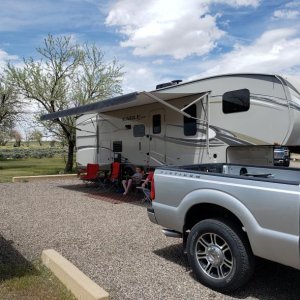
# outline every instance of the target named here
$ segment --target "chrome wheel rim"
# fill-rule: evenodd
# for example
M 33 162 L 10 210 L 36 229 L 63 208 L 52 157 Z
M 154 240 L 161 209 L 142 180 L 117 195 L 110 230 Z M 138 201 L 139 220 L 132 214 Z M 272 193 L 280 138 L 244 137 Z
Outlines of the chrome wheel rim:
M 234 266 L 234 261 L 231 249 L 227 243 L 223 238 L 218 235 L 214 233 L 203 233 L 198 239 L 196 245 L 196 255 L 198 263 L 203 272 L 210 277 L 216 279 L 223 279 L 229 276 Z

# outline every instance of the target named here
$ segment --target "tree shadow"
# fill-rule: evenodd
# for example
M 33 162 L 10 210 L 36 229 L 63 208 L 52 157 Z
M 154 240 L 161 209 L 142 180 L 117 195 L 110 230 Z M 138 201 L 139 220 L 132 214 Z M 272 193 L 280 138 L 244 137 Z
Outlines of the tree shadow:
M 37 275 L 38 273 L 34 266 L 21 255 L 13 246 L 13 241 L 7 240 L 0 235 L 0 283 L 7 280 L 17 277 L 21 277 L 27 275 Z
M 256 299 L 265 300 L 278 299 L 293 300 L 300 299 L 300 272 L 298 270 L 272 262 L 258 258 L 256 262 L 256 268 L 252 278 L 244 287 L 233 293 L 228 295 L 234 299 L 244 299 L 248 297 L 252 297 Z M 183 267 L 183 268 L 193 279 L 197 280 L 188 263 L 187 257 L 183 252 L 182 243 L 159 249 L 154 251 L 155 254 L 169 261 L 177 264 Z

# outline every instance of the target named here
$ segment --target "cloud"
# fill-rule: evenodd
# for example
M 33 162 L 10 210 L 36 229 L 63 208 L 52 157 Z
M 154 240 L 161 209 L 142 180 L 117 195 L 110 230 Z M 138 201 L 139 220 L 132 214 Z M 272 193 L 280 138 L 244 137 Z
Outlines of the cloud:
M 148 0 L 147 2 L 136 0 L 117 0 L 111 8 L 106 19 L 107 26 L 117 26 L 120 33 L 126 38 L 119 44 L 123 47 L 133 47 L 133 54 L 140 56 L 165 55 L 170 55 L 177 59 L 182 59 L 188 56 L 193 55 L 203 56 L 215 48 L 217 41 L 225 35 L 225 32 L 217 26 L 217 21 L 218 15 L 210 15 L 210 5 L 216 3 L 223 3 L 234 7 L 245 6 L 250 6 L 257 7 L 261 1 L 257 0 L 190 0 L 188 6 L 184 0 L 168 0 L 164 1 L 156 0 Z
M 300 1 L 290 1 L 292 2 L 288 2 L 285 6 L 289 8 L 294 8 L 298 6 L 300 6 Z
M 100 25 L 99 17 L 98 4 L 99 1 L 93 0 L 26 0 L 26 5 L 24 4 L 25 0 L 0 0 L 0 32 L 13 32 L 27 29 L 31 29 L 38 31 L 45 28 L 47 32 L 53 32 L 53 30 L 60 30 L 62 27 L 74 30 L 84 26 L 89 26 L 89 28 Z
M 123 82 L 122 84 L 124 93 L 128 93 L 136 91 L 150 90 L 154 90 L 156 85 L 160 82 L 166 82 L 170 79 L 162 79 L 162 75 L 158 74 L 160 70 L 158 70 L 146 64 L 141 65 L 140 63 L 129 61 L 122 62 L 125 66 L 124 70 L 125 74 L 123 78 Z
M 292 20 L 297 18 L 300 14 L 299 10 L 300 2 L 300 1 L 290 1 L 292 2 L 287 2 L 282 8 L 274 11 L 272 18 L 275 20 L 283 19 L 288 20 Z
M 0 50 L 0 69 L 4 68 L 9 61 L 15 61 L 19 60 L 18 56 L 14 55 L 11 55 L 9 54 L 5 51 L 1 49 Z
M 273 18 L 276 19 L 296 19 L 300 14 L 300 12 L 297 10 L 281 9 L 283 10 L 276 10 L 273 15 Z
M 200 67 L 201 71 L 197 76 L 190 77 L 189 79 L 199 78 L 199 76 L 206 76 L 224 73 L 247 72 L 280 73 L 286 73 L 300 76 L 300 58 L 299 53 L 300 43 L 300 39 L 297 35 L 297 30 L 289 28 L 282 28 L 273 30 L 267 31 L 251 44 L 249 45 L 243 45 L 237 44 L 234 46 L 234 50 L 222 55 L 218 59 L 202 62 Z

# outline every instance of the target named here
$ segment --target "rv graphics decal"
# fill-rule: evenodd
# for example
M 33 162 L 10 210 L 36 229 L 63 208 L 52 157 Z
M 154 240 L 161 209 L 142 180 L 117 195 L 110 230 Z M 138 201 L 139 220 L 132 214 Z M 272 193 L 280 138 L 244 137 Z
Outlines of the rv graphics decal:
M 144 115 L 137 114 L 135 115 L 129 115 L 131 116 L 122 117 L 123 122 L 124 121 L 128 121 L 141 120 L 146 118 L 146 116 Z

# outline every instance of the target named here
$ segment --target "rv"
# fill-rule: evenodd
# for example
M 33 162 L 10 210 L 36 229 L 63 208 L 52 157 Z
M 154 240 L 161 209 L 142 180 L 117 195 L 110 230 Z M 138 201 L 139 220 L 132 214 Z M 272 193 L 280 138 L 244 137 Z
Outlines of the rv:
M 264 74 L 226 74 L 185 82 L 176 81 L 159 85 L 156 90 L 148 92 L 135 92 L 94 103 L 43 116 L 43 120 L 47 120 L 77 114 L 77 162 L 80 167 L 90 163 L 98 163 L 104 168 L 110 165 L 115 160 L 130 164 L 149 166 L 170 165 L 179 165 L 224 162 L 235 155 L 227 155 L 226 150 L 228 146 L 236 146 L 238 153 L 245 153 L 240 149 L 259 149 L 258 145 L 269 145 L 258 151 L 264 151 L 265 155 L 251 155 L 251 162 L 264 165 L 276 165 L 284 160 L 284 165 L 288 164 L 288 157 L 279 159 L 279 155 L 290 154 L 279 146 L 300 145 L 300 89 L 289 80 L 278 75 Z M 242 157 L 249 160 L 249 153 Z

